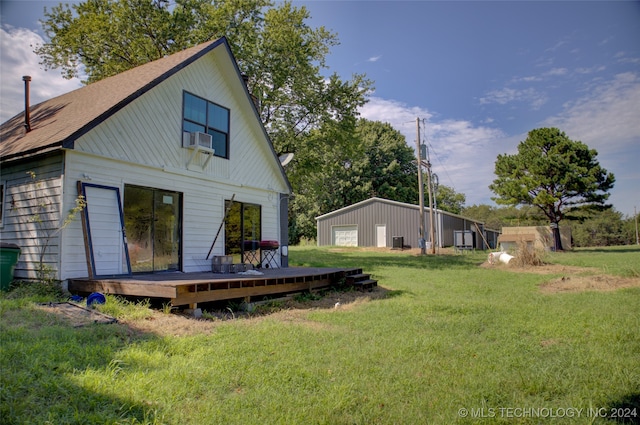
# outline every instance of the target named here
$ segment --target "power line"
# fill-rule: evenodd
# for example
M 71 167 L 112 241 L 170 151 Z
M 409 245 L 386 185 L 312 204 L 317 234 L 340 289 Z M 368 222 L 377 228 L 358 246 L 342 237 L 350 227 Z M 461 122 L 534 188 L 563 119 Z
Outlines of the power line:
M 439 164 L 442 168 L 444 171 L 447 178 L 451 183 L 451 187 L 455 192 L 455 186 L 452 179 L 449 174 L 446 168 L 440 159 L 432 145 L 431 142 L 427 136 L 425 120 L 423 118 L 423 125 L 425 125 L 423 133 L 426 142 L 429 146 L 433 155 L 435 156 Z

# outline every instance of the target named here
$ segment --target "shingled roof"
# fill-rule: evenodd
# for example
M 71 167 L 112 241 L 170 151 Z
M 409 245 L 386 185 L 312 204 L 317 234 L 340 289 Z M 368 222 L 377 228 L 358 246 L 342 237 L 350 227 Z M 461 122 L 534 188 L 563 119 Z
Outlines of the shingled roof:
M 207 42 L 88 85 L 30 107 L 30 132 L 26 132 L 24 126 L 24 111 L 0 125 L 0 158 L 4 161 L 52 151 L 61 148 L 72 148 L 75 140 L 102 122 L 135 99 L 169 77 L 222 44 L 231 53 L 228 43 L 224 37 L 213 41 Z

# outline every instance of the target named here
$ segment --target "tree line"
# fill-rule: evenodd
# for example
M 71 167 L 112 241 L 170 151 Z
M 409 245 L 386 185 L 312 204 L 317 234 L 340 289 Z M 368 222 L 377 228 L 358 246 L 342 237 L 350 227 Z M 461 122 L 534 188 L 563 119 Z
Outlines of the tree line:
M 611 246 L 636 244 L 636 221 L 640 220 L 640 216 L 626 216 L 622 213 L 612 208 L 599 212 L 593 213 L 589 217 L 567 220 L 563 224 L 571 227 L 573 243 L 574 247 Z M 484 222 L 487 229 L 499 230 L 504 227 L 523 226 L 545 226 L 549 224 L 546 217 L 532 206 L 493 206 L 485 204 L 463 207 L 462 215 Z

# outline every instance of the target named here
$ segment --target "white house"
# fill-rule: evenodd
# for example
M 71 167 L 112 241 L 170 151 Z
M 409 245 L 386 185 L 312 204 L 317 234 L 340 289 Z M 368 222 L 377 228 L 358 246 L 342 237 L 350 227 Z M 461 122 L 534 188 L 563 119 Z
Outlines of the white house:
M 1 184 L 1 241 L 18 245 L 22 251 L 16 270 L 16 278 L 34 278 L 43 252 L 43 262 L 54 270 L 57 279 L 109 276 L 172 271 L 190 272 L 211 270 L 211 257 L 215 255 L 235 255 L 235 262 L 242 261 L 244 240 L 274 241 L 279 250 L 274 258 L 278 266 L 287 266 L 287 205 L 291 187 L 262 123 L 225 38 L 221 38 L 182 51 L 33 106 L 0 126 Z M 57 231 L 80 194 L 88 202 L 85 210 L 61 231 Z

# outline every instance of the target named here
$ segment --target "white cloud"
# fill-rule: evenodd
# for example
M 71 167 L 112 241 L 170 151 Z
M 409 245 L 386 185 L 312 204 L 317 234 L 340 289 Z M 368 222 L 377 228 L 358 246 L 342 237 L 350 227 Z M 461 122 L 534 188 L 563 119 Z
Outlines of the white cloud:
M 640 192 L 638 185 L 640 176 L 640 75 L 633 73 L 621 73 L 608 81 L 598 80 L 598 85 L 583 96 L 563 105 L 563 112 L 540 123 L 539 127 L 557 127 L 564 131 L 571 140 L 580 140 L 598 151 L 598 159 L 601 165 L 616 175 L 616 183 L 609 200 L 619 212 L 632 215 L 634 205 L 640 205 Z M 427 121 L 421 130 L 431 148 L 433 169 L 439 176 L 442 183 L 466 195 L 466 205 L 481 204 L 492 204 L 491 198 L 494 194 L 487 188 L 494 178 L 494 166 L 497 155 L 505 153 L 514 154 L 520 141 L 526 140 L 527 133 L 508 135 L 499 129 L 473 123 L 467 120 L 440 119 L 438 115 L 423 108 L 408 105 L 402 102 L 374 97 L 361 110 L 361 115 L 365 118 L 389 123 L 406 137 L 408 145 L 414 148 L 416 135 L 416 116 Z M 506 102 L 533 98 L 532 93 L 523 93 L 516 90 L 507 90 L 494 97 Z
M 376 62 L 383 57 L 381 56 L 383 55 L 377 55 L 379 56 L 374 56 L 369 58 L 367 61 L 370 62 Z
M 408 145 L 415 149 L 417 132 L 416 117 L 425 122 L 421 127 L 421 139 L 429 145 L 433 171 L 439 175 L 440 183 L 454 188 L 457 192 L 466 194 L 467 205 L 491 203 L 492 194 L 488 187 L 493 180 L 494 163 L 498 154 L 515 149 L 517 142 L 514 138 L 506 136 L 501 130 L 483 126 L 477 126 L 466 120 L 438 120 L 434 114 L 423 108 L 408 105 L 398 101 L 373 97 L 360 111 L 363 118 L 374 121 L 387 122 L 404 135 Z
M 79 79 L 65 80 L 58 71 L 45 71 L 39 63 L 39 57 L 32 51 L 37 45 L 41 45 L 44 41 L 36 32 L 22 28 L 15 28 L 4 24 L 0 30 L 0 96 L 1 100 L 0 107 L 0 122 L 4 122 L 24 110 L 24 83 L 21 76 L 30 75 L 32 79 L 30 86 L 30 101 L 32 105 L 78 88 L 82 86 Z
M 640 58 L 636 57 L 634 58 L 622 58 L 618 59 L 618 63 L 625 64 L 640 64 Z
M 640 78 L 637 74 L 629 72 L 616 75 L 611 81 L 602 82 L 588 94 L 565 105 L 565 109 L 563 113 L 547 120 L 546 125 L 560 127 L 573 139 L 579 139 L 602 152 L 616 152 L 629 146 L 629 140 L 638 140 L 640 136 Z
M 609 200 L 618 211 L 631 216 L 634 206 L 640 205 L 640 191 L 638 184 L 640 180 L 640 111 L 640 75 L 629 72 L 616 75 L 609 81 L 602 81 L 586 95 L 564 105 L 564 110 L 560 115 L 547 119 L 542 125 L 557 127 L 564 131 L 571 140 L 579 140 L 598 151 L 598 161 L 607 170 L 614 173 L 616 181 Z
M 619 51 L 615 53 L 613 57 L 615 58 L 617 63 L 622 64 L 639 64 L 640 62 L 640 57 L 634 56 L 630 57 L 628 56 L 628 52 L 623 51 Z
M 514 79 L 513 81 L 514 83 L 521 82 L 537 82 L 542 81 L 542 78 L 537 76 L 526 76 L 528 77 L 523 77 Z
M 567 68 L 553 68 L 545 72 L 540 75 L 533 75 L 522 77 L 516 77 L 511 80 L 509 84 L 525 83 L 529 83 L 540 82 L 544 81 L 550 77 L 554 77 L 566 75 L 570 72 Z
M 399 131 L 404 133 L 402 129 L 407 126 L 414 125 L 411 128 L 415 129 L 415 124 L 416 118 L 425 119 L 429 120 L 433 115 L 426 110 L 419 107 L 411 107 L 402 102 L 375 97 L 371 97 L 368 103 L 363 106 L 360 110 L 361 115 L 365 118 L 374 121 L 378 121 L 390 123 L 395 128 Z
M 578 68 L 574 71 L 577 73 L 586 75 L 587 74 L 591 74 L 599 72 L 606 70 L 606 66 L 604 66 L 600 65 L 600 66 L 596 65 L 591 67 L 585 68 Z
M 613 36 L 609 36 L 597 43 L 598 46 L 603 46 L 607 44 L 613 40 L 614 40 L 614 38 Z
M 554 68 L 543 74 L 546 76 L 558 76 L 565 75 L 568 73 L 568 69 L 564 68 Z
M 502 89 L 489 91 L 485 96 L 479 99 L 481 105 L 488 104 L 497 103 L 503 105 L 518 99 L 518 90 L 510 88 L 504 88 Z
M 554 52 L 561 48 L 562 47 L 568 44 L 568 40 L 566 39 L 565 39 L 558 41 L 556 44 L 546 49 L 545 52 Z
M 539 109 L 548 101 L 548 97 L 543 93 L 539 92 L 533 88 L 517 89 L 506 87 L 504 88 L 487 92 L 485 96 L 480 98 L 479 101 L 481 105 L 494 104 L 506 105 L 507 103 L 520 102 L 528 103 L 533 110 Z

